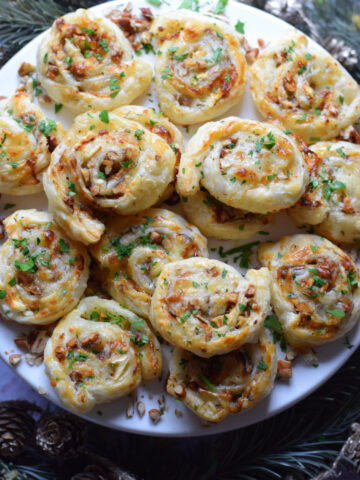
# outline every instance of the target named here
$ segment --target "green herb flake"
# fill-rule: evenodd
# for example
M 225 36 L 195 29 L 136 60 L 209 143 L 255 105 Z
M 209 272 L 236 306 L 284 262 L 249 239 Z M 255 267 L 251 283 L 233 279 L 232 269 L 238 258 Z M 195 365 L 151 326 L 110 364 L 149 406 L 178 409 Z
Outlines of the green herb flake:
M 263 361 L 265 360 L 261 360 L 257 366 L 257 369 L 262 371 L 266 371 L 268 369 L 268 365 Z
M 211 391 L 215 391 L 215 387 L 200 371 L 198 375 L 199 377 L 208 387 Z
M 99 117 L 101 121 L 108 124 L 109 122 L 109 114 L 108 110 L 104 110 L 99 113 Z
M 326 313 L 332 316 L 338 317 L 341 318 L 345 317 L 345 315 L 346 315 L 344 311 L 339 309 L 335 309 L 333 310 L 326 310 Z
M 235 30 L 240 33 L 243 34 L 245 33 L 244 30 L 245 23 L 244 23 L 239 20 L 238 20 L 235 26 Z
M 39 129 L 45 136 L 49 136 L 51 132 L 56 131 L 57 129 L 57 124 L 54 120 L 47 118 L 45 119 L 47 120 L 42 120 L 39 125 Z
M 60 238 L 59 241 L 59 247 L 61 252 L 66 253 L 64 252 L 69 252 L 70 248 L 68 244 L 66 243 L 64 239 Z

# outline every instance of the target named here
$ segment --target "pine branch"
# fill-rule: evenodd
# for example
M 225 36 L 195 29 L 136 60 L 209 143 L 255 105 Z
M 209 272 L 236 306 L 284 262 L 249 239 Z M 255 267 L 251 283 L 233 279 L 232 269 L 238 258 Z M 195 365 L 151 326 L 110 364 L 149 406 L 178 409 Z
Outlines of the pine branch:
M 5 49 L 19 49 L 27 43 L 33 38 L 51 25 L 55 18 L 65 14 L 69 9 L 56 3 L 54 0 L 17 0 L 13 1 L 5 0 L 0 0 L 0 46 Z
M 6 464 L 0 457 L 0 474 L 2 479 L 9 478 L 13 478 L 17 480 L 55 480 L 58 478 L 55 474 L 47 465 L 29 466 L 25 466 L 13 464 Z M 15 476 L 15 472 L 18 474 Z

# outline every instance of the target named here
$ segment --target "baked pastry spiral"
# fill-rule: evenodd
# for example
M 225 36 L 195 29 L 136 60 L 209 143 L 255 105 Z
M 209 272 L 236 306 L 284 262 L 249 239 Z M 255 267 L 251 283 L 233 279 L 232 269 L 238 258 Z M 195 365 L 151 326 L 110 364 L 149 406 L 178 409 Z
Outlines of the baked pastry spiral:
M 71 409 L 77 412 L 89 411 L 95 404 L 112 400 L 125 395 L 134 389 L 144 380 L 153 379 L 161 373 L 162 359 L 160 344 L 144 320 L 112 300 L 106 300 L 95 296 L 83 299 L 75 309 L 59 322 L 45 348 L 44 359 L 47 372 L 62 402 Z
M 206 238 L 201 235 L 196 227 L 191 225 L 178 215 L 165 209 L 149 209 L 134 216 L 112 218 L 107 223 L 105 232 L 100 242 L 91 247 L 91 252 L 98 261 L 102 272 L 102 285 L 113 298 L 141 316 L 148 317 L 152 295 L 154 291 L 157 278 L 166 263 L 188 258 L 195 256 L 208 257 Z
M 292 236 L 286 236 L 276 243 L 266 243 L 260 246 L 258 252 L 260 262 L 270 270 L 272 277 L 271 287 L 272 295 L 272 304 L 282 326 L 286 341 L 294 347 L 302 348 L 317 345 L 334 340 L 345 334 L 358 322 L 360 306 L 359 274 L 356 266 L 347 254 L 329 241 L 319 236 L 306 234 L 300 234 Z
M 300 198 L 304 191 L 308 180 L 308 170 L 303 156 L 295 140 L 287 135 L 276 126 L 260 122 L 240 119 L 236 117 L 229 117 L 217 122 L 210 122 L 202 126 L 189 142 L 185 152 L 182 156 L 177 181 L 177 188 L 184 201 L 190 201 L 199 192 L 201 185 L 211 195 L 221 202 L 231 207 L 249 212 L 264 214 L 292 206 Z
M 158 16 L 152 26 L 152 32 L 157 39 L 159 51 L 156 57 L 155 70 L 156 87 L 162 111 L 174 122 L 186 125 L 207 121 L 224 113 L 236 103 L 242 100 L 247 80 L 247 68 L 245 59 L 241 51 L 241 44 L 238 34 L 228 25 L 218 18 L 186 10 L 180 10 Z
M 150 319 L 153 326 L 168 342 L 202 357 L 224 354 L 237 349 L 246 343 L 252 342 L 258 333 L 269 310 L 270 294 L 270 276 L 267 269 L 249 270 L 244 277 L 232 267 L 220 261 L 206 258 L 192 258 L 166 264 L 158 278 L 151 305 Z
M 176 156 L 176 166 L 174 170 L 174 175 L 173 180 L 163 194 L 161 199 L 159 199 L 159 203 L 166 200 L 174 191 L 174 186 L 181 156 L 184 150 L 183 138 L 181 133 L 177 127 L 165 117 L 163 113 L 158 113 L 153 110 L 155 109 L 136 105 L 129 105 L 116 109 L 116 114 L 139 123 L 145 128 L 151 132 L 156 134 L 162 138 L 172 149 Z
M 258 340 L 244 345 L 241 349 L 233 351 L 224 355 L 217 355 L 210 358 L 201 358 L 185 350 L 175 348 L 170 361 L 170 372 L 166 387 L 169 393 L 182 401 L 196 414 L 207 421 L 216 422 L 222 421 L 231 413 L 237 413 L 252 407 L 269 394 L 273 387 L 277 368 L 277 359 L 275 346 L 270 340 L 265 331 L 261 329 Z
M 63 134 L 62 125 L 46 117 L 25 92 L 19 91 L 9 98 L 0 100 L 0 193 L 15 195 L 26 195 L 36 193 L 42 190 L 41 175 L 50 162 L 51 154 L 59 142 Z
M 290 216 L 298 226 L 313 225 L 315 232 L 336 242 L 357 243 L 360 239 L 360 187 L 358 177 L 360 169 L 360 145 L 342 141 L 334 142 L 320 142 L 311 146 L 311 150 L 315 153 L 320 160 L 316 162 L 311 170 L 310 181 L 304 194 L 294 207 L 289 210 Z
M 0 313 L 4 318 L 25 324 L 41 325 L 48 324 L 58 319 L 73 309 L 78 303 L 86 288 L 89 272 L 89 258 L 85 247 L 76 242 L 69 240 L 65 233 L 54 223 L 52 215 L 34 209 L 18 210 L 3 221 L 8 238 L 0 250 Z
M 44 179 L 44 187 L 49 203 L 49 207 L 58 223 L 66 229 L 71 237 L 79 240 L 86 244 L 94 243 L 99 240 L 104 230 L 104 225 L 97 217 L 95 210 L 105 212 L 112 212 L 124 215 L 134 214 L 155 204 L 162 198 L 174 178 L 176 165 L 176 153 L 160 135 L 144 128 L 142 124 L 121 116 L 116 111 L 106 112 L 105 118 L 102 112 L 81 115 L 76 118 L 65 139 L 53 153 L 51 163 Z
M 121 105 L 129 104 L 137 97 L 144 92 L 151 82 L 152 74 L 151 66 L 143 60 L 133 58 L 133 51 L 130 44 L 120 29 L 108 19 L 96 16 L 92 12 L 82 9 L 56 19 L 49 32 L 42 41 L 37 53 L 37 70 L 40 82 L 52 98 L 57 102 L 63 104 L 75 113 L 81 113 L 88 110 L 113 109 Z
M 265 118 L 280 118 L 283 124 L 308 142 L 331 139 L 337 136 L 345 129 L 356 121 L 360 112 L 360 89 L 357 83 L 335 59 L 326 52 L 315 50 L 309 45 L 306 37 L 297 30 L 291 30 L 263 50 L 251 68 L 251 93 L 256 107 Z
M 252 237 L 265 225 L 273 223 L 273 214 L 262 215 L 235 208 L 221 202 L 211 195 L 202 187 L 200 191 L 190 197 L 182 197 L 182 207 L 188 220 L 199 228 L 202 233 L 207 236 L 211 236 L 219 239 L 232 240 L 246 239 Z

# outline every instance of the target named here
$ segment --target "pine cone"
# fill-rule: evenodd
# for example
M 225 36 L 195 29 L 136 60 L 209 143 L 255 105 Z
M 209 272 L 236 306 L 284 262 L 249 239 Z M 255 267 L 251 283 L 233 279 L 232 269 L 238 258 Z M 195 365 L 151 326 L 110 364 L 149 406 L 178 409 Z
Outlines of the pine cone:
M 9 401 L 0 403 L 0 457 L 10 459 L 19 455 L 29 441 L 33 433 L 35 425 L 35 421 L 29 412 L 32 411 L 41 411 L 41 409 L 35 405 L 25 401 Z
M 53 412 L 42 417 L 39 422 L 36 429 L 36 443 L 39 448 L 51 457 L 65 459 L 73 458 L 79 455 L 84 448 L 86 433 L 86 425 L 82 420 L 66 412 Z
M 138 480 L 133 475 L 121 469 L 111 462 L 103 457 L 92 455 L 93 462 L 95 459 L 97 464 L 92 464 L 85 467 L 84 471 L 73 476 L 72 476 L 71 480 Z

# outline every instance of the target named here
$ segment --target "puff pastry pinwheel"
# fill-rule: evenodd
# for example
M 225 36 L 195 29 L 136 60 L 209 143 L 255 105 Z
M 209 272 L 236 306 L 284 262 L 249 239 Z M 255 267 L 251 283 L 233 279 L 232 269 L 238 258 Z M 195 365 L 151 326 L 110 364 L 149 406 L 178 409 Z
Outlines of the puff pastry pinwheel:
M 103 17 L 99 17 L 84 9 L 75 11 L 57 19 L 39 47 L 37 57 L 37 70 L 40 82 L 52 98 L 57 102 L 63 104 L 76 113 L 81 113 L 92 108 L 96 110 L 105 109 L 112 109 L 131 102 L 137 97 L 144 92 L 151 82 L 152 72 L 151 66 L 143 60 L 133 58 L 133 51 L 129 42 L 119 28 L 109 20 Z
M 345 129 L 356 121 L 360 112 L 360 89 L 357 83 L 335 59 L 326 52 L 313 49 L 308 43 L 308 39 L 297 30 L 291 30 L 263 50 L 251 68 L 251 93 L 256 107 L 265 118 L 280 118 L 283 124 L 308 142 L 331 139 L 337 136 Z
M 51 153 L 57 145 L 63 134 L 62 125 L 46 117 L 25 92 L 19 91 L 9 98 L 0 100 L 0 193 L 15 195 L 26 195 L 36 193 L 42 190 L 41 175 L 50 162 Z
M 197 356 L 187 351 L 175 348 L 170 363 L 170 371 L 166 388 L 169 393 L 182 401 L 198 415 L 207 421 L 220 422 L 231 413 L 237 413 L 252 407 L 269 394 L 273 387 L 277 368 L 277 359 L 275 346 L 270 340 L 264 330 L 262 329 L 256 342 L 246 344 L 242 348 L 223 355 L 219 355 L 206 359 Z
M 356 266 L 347 254 L 329 241 L 319 236 L 306 234 L 299 234 L 292 236 L 286 236 L 276 243 L 266 243 L 260 246 L 258 253 L 260 262 L 270 270 L 272 277 L 271 287 L 272 295 L 272 304 L 282 326 L 286 341 L 294 347 L 305 348 L 331 341 L 345 334 L 355 325 L 359 318 L 360 302 L 359 273 Z
M 360 145 L 342 141 L 334 142 L 320 142 L 312 145 L 311 149 L 320 159 L 311 170 L 310 182 L 304 194 L 295 206 L 289 209 L 289 214 L 298 226 L 313 225 L 315 232 L 326 237 L 335 242 L 355 243 L 360 240 L 360 188 L 358 174 L 360 170 Z
M 299 199 L 305 190 L 309 175 L 304 157 L 296 141 L 274 125 L 231 117 L 220 121 L 208 123 L 202 126 L 189 142 L 185 152 L 182 156 L 177 181 L 177 188 L 185 203 L 198 193 L 201 187 L 205 188 L 209 194 L 219 201 L 231 207 L 249 212 L 264 214 L 291 206 Z M 260 224 L 259 217 L 255 218 L 255 223 Z
M 149 209 L 134 216 L 112 218 L 107 223 L 105 232 L 100 242 L 95 245 L 91 246 L 91 252 L 98 261 L 102 272 L 102 285 L 115 300 L 142 316 L 149 317 L 151 298 L 154 291 L 157 278 L 166 263 L 197 256 L 208 257 L 207 243 L 206 238 L 201 235 L 197 228 L 191 225 L 178 215 L 165 209 Z
M 217 18 L 186 10 L 180 10 L 158 16 L 152 26 L 152 31 L 158 40 L 159 49 L 155 65 L 155 75 L 156 87 L 162 111 L 175 123 L 186 124 L 192 124 L 209 120 L 222 114 L 242 99 L 245 90 L 247 79 L 247 70 L 246 61 L 241 51 L 241 42 L 237 33 L 228 25 Z
M 136 105 L 130 105 L 116 109 L 116 114 L 137 122 L 143 125 L 143 127 L 163 138 L 176 154 L 176 167 L 174 171 L 174 176 L 173 181 L 164 192 L 161 199 L 159 199 L 159 203 L 168 199 L 168 198 L 174 191 L 175 180 L 181 156 L 184 149 L 183 138 L 180 130 L 166 118 L 162 112 L 158 113 L 153 110 L 155 109 Z
M 89 272 L 89 258 L 85 247 L 76 242 L 69 240 L 63 231 L 54 223 L 52 215 L 46 212 L 31 209 L 27 210 L 18 210 L 4 220 L 4 225 L 9 239 L 0 247 L 0 312 L 3 317 L 24 324 L 42 325 L 50 323 L 58 319 L 73 309 L 79 301 L 86 288 Z
M 212 196 L 202 187 L 200 191 L 190 197 L 182 196 L 182 205 L 186 218 L 192 223 L 197 226 L 204 235 L 227 240 L 247 239 L 254 235 L 265 225 L 273 222 L 273 215 L 269 214 L 265 215 L 253 213 L 238 209 L 221 202 Z
M 53 153 L 51 162 L 44 180 L 44 187 L 49 203 L 49 207 L 58 223 L 66 229 L 71 237 L 79 240 L 86 244 L 94 243 L 99 240 L 104 230 L 104 225 L 97 217 L 94 209 L 104 212 L 112 212 L 124 215 L 133 214 L 152 206 L 160 200 L 173 180 L 176 166 L 176 153 L 163 137 L 145 128 L 142 124 L 123 117 L 115 111 L 80 115 L 76 118 L 65 139 Z
M 182 348 L 202 357 L 210 357 L 214 355 L 227 353 L 240 347 L 245 343 L 252 342 L 258 333 L 269 310 L 270 296 L 270 276 L 267 269 L 249 270 L 244 278 L 239 272 L 232 267 L 220 261 L 206 258 L 190 258 L 165 265 L 157 281 L 155 291 L 152 298 L 150 318 L 153 327 L 172 345 Z
M 144 380 L 153 379 L 161 373 L 162 359 L 160 344 L 144 320 L 112 300 L 105 300 L 95 296 L 83 299 L 75 310 L 70 313 L 59 322 L 45 348 L 44 359 L 48 375 L 60 398 L 65 405 L 76 412 L 88 411 L 97 403 L 109 401 L 127 394 L 134 389 Z

